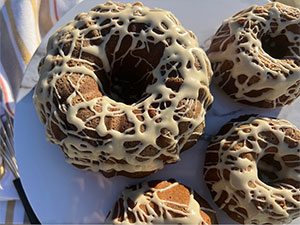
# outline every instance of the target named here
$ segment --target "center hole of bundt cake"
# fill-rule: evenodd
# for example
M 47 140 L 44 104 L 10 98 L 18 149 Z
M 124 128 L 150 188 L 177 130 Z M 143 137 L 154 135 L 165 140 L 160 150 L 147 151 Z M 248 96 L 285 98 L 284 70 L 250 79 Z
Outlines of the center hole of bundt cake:
M 291 54 L 288 53 L 290 52 L 288 48 L 291 44 L 285 35 L 281 35 L 274 37 L 269 36 L 271 35 L 265 35 L 261 38 L 262 46 L 263 50 L 267 53 L 273 58 L 280 59 L 284 59 L 286 55 L 287 56 Z
M 278 172 L 281 171 L 282 167 L 280 162 L 274 159 L 274 154 L 269 154 L 265 155 L 259 160 L 257 165 L 258 171 L 258 176 L 261 181 L 268 185 L 271 185 L 272 187 L 272 183 L 276 182 L 277 179 L 278 181 Z
M 117 61 L 114 66 L 110 74 L 110 90 L 107 90 L 108 96 L 118 102 L 122 102 L 129 105 L 135 103 L 137 103 L 147 97 L 146 89 L 148 85 L 152 84 L 153 80 L 153 76 L 150 71 L 146 68 L 135 67 L 135 63 L 131 56 L 127 55 L 123 62 Z
M 158 65 L 163 55 L 165 47 L 163 42 L 154 43 L 149 41 L 146 42 L 138 41 L 135 47 L 132 46 L 134 40 L 129 35 L 121 40 L 122 49 L 116 52 L 115 49 L 116 43 L 105 53 L 109 56 L 114 54 L 114 57 L 107 57 L 110 61 L 111 69 L 105 76 L 105 80 L 100 78 L 105 94 L 112 99 L 118 102 L 122 102 L 129 105 L 143 101 L 143 100 L 151 95 L 146 92 L 147 86 L 154 84 L 157 80 L 153 75 L 153 71 Z M 129 48 L 133 49 L 128 50 Z

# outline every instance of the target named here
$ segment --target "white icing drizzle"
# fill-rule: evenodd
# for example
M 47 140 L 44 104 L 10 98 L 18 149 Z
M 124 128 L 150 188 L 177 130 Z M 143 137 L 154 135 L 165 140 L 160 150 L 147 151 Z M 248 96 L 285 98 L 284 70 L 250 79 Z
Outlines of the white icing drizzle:
M 213 39 L 208 56 L 213 66 L 214 71 L 221 74 L 213 79 L 222 89 L 232 77 L 234 80 L 234 84 L 237 89 L 232 92 L 230 96 L 239 101 L 247 101 L 251 103 L 256 103 L 262 101 L 266 101 L 273 107 L 289 104 L 297 98 L 300 94 L 300 58 L 299 54 L 300 38 L 300 10 L 295 8 L 278 3 L 270 3 L 264 6 L 259 6 L 255 5 L 239 14 L 224 20 L 222 25 L 217 32 Z M 292 45 L 286 47 L 291 53 L 291 55 L 286 55 L 281 59 L 274 58 L 264 51 L 261 39 L 265 35 L 269 35 L 274 38 L 283 34 Z M 222 66 L 225 61 L 234 63 L 232 68 L 222 72 Z M 295 33 L 288 30 L 287 27 L 293 25 L 297 27 Z M 260 90 L 264 91 L 260 95 L 252 93 Z M 218 50 L 211 48 L 220 44 Z M 287 12 L 291 12 L 290 16 L 284 16 Z M 239 82 L 239 75 L 244 78 Z M 240 23 L 244 18 L 245 20 L 242 26 Z M 234 36 L 234 41 L 231 40 Z M 226 76 L 229 72 L 229 76 Z
M 212 190 L 217 193 L 213 199 L 217 202 L 225 192 L 227 194 L 220 208 L 228 207 L 231 212 L 236 213 L 238 217 L 246 224 L 250 223 L 261 224 L 267 223 L 274 224 L 289 223 L 300 215 L 300 192 L 299 188 L 287 183 L 283 180 L 292 180 L 296 183 L 300 183 L 300 165 L 299 161 L 300 143 L 299 139 L 294 141 L 294 146 L 290 146 L 284 139 L 288 137 L 283 130 L 287 128 L 298 130 L 295 126 L 284 120 L 280 119 L 272 119 L 261 117 L 252 117 L 242 122 L 235 122 L 232 127 L 226 134 L 215 136 L 208 147 L 207 154 L 214 154 L 217 162 L 210 162 L 206 159 L 204 176 L 207 183 L 212 185 Z M 267 184 L 258 178 L 258 173 L 259 169 L 275 173 L 279 177 L 272 181 L 273 186 Z M 282 169 L 275 172 L 273 162 L 264 165 L 260 160 L 267 154 L 273 154 L 274 160 L 280 162 Z M 278 145 L 264 140 L 260 132 L 271 132 L 278 140 Z M 256 155 L 256 158 L 252 161 L 246 158 L 241 155 L 248 153 Z M 218 179 L 213 181 L 208 177 L 213 171 L 217 174 Z M 258 141 L 263 141 L 266 145 L 261 147 Z M 245 210 L 247 214 L 246 216 L 241 209 Z M 284 157 L 291 157 L 290 161 Z M 236 203 L 228 203 L 233 200 Z M 277 153 L 273 152 L 276 147 Z M 228 176 L 225 171 L 230 172 Z M 237 148 L 238 144 L 241 147 Z
M 197 40 L 193 33 L 184 29 L 169 11 L 158 9 L 150 9 L 139 4 L 120 4 L 110 2 L 94 7 L 102 10 L 98 12 L 92 10 L 86 14 L 81 14 L 76 17 L 78 21 L 72 21 L 60 29 L 49 39 L 46 56 L 42 61 L 39 70 L 40 78 L 35 90 L 34 103 L 40 118 L 47 128 L 47 139 L 61 146 L 69 163 L 79 165 L 94 171 L 126 171 L 131 173 L 152 171 L 163 168 L 164 163 L 172 163 L 178 161 L 180 151 L 184 145 L 190 142 L 195 142 L 202 133 L 198 128 L 204 125 L 204 118 L 207 107 L 211 104 L 213 99 L 208 88 L 212 74 L 209 61 L 204 51 L 199 48 Z M 123 56 L 127 55 L 132 49 L 142 49 L 148 46 L 150 42 L 154 44 L 163 42 L 166 47 L 158 64 L 151 72 L 157 81 L 153 85 L 148 85 L 145 92 L 151 95 L 141 102 L 128 105 L 114 100 L 104 95 L 87 101 L 79 90 L 81 81 L 87 74 L 96 81 L 101 91 L 105 89 L 93 69 L 80 65 L 73 67 L 68 66 L 68 62 L 72 59 L 108 73 L 112 69 L 105 51 L 110 36 L 117 33 L 119 37 L 115 47 L 113 58 L 116 58 L 115 53 L 121 49 L 121 42 L 125 36 L 131 35 L 132 41 L 131 46 Z M 84 36 L 93 30 L 100 30 L 113 25 L 109 34 L 103 38 L 100 45 L 91 45 L 81 46 L 80 56 L 74 59 L 71 54 L 76 47 L 76 40 L 80 40 L 84 45 Z M 68 80 L 74 90 L 64 103 L 57 108 L 53 102 L 54 94 L 59 95 L 55 85 L 57 81 L 64 74 L 68 74 Z M 109 116 L 123 116 L 134 126 L 122 132 L 107 128 L 104 117 Z M 178 93 L 165 86 L 168 76 L 174 69 L 181 75 L 183 82 Z M 133 22 L 146 24 L 150 27 L 146 31 L 142 30 L 136 38 L 133 33 L 128 32 L 128 26 Z M 81 58 L 82 52 L 87 52 L 98 57 L 102 62 L 102 67 Z M 90 109 L 93 115 L 84 121 L 76 116 L 80 109 Z M 50 123 L 54 123 L 65 136 L 62 140 L 57 140 Z M 147 146 L 151 146 L 158 150 L 153 156 L 143 156 L 143 151 Z M 65 121 L 60 118 L 59 110 L 64 113 L 69 124 L 76 126 L 76 130 L 66 129 Z M 168 146 L 159 147 L 156 140 L 159 136 L 165 137 L 169 142 Z M 179 134 L 179 126 L 180 122 L 187 122 L 189 126 L 185 133 Z M 101 120 L 95 129 L 88 128 L 87 123 L 97 118 Z M 89 135 L 82 134 L 85 129 L 94 131 L 101 139 L 94 138 Z M 65 55 L 61 45 L 71 41 L 70 51 Z M 81 75 L 76 84 L 72 83 L 71 77 L 75 72 Z M 125 142 L 138 142 L 136 146 L 129 148 L 124 147 Z M 194 114 L 193 110 L 194 105 L 202 108 L 198 116 Z M 153 103 L 166 104 L 165 109 L 152 107 Z M 75 104 L 71 102 L 77 95 L 84 101 Z M 97 22 L 83 29 L 77 28 L 92 21 Z M 154 33 L 153 28 L 158 28 L 163 31 L 163 34 Z M 149 109 L 155 112 L 154 118 L 149 117 Z M 157 158 L 161 156 L 169 157 L 166 162 Z M 111 19 L 108 24 L 100 26 L 106 19 Z M 167 64 L 173 61 L 177 63 L 168 68 Z M 148 35 L 154 37 L 153 41 L 147 40 Z M 92 146 L 89 141 L 97 142 L 97 146 Z M 146 126 L 145 131 L 141 132 L 140 126 Z M 136 115 L 143 116 L 143 121 L 138 119 Z M 172 40 L 170 44 L 166 41 L 170 36 Z M 197 60 L 201 67 L 196 69 Z M 160 70 L 165 66 L 165 74 Z M 167 130 L 166 134 L 162 134 L 163 129 Z M 95 105 L 102 110 L 95 110 Z M 142 46 L 136 47 L 139 41 Z M 122 20 L 122 26 L 117 22 Z M 199 96 L 200 90 L 204 96 Z M 140 59 L 136 66 L 144 59 Z M 193 116 L 186 115 L 191 112 Z M 166 105 L 169 101 L 171 105 Z M 140 110 L 137 115 L 136 110 Z M 131 132 L 135 134 L 127 134 Z
M 122 199 L 122 205 L 118 204 L 118 209 L 115 208 L 111 211 L 106 220 L 105 223 L 122 224 L 133 224 L 129 221 L 128 212 L 133 214 L 136 221 L 134 224 L 207 224 L 203 219 L 200 213 L 200 209 L 202 209 L 199 204 L 194 198 L 193 190 L 190 191 L 190 199 L 188 204 L 180 204 L 180 203 L 168 200 L 163 200 L 159 197 L 159 193 L 162 193 L 167 190 L 173 188 L 178 185 L 182 185 L 177 182 L 171 183 L 164 188 L 156 188 L 150 187 L 148 181 L 143 183 L 135 186 L 135 190 L 128 188 L 124 189 L 121 195 L 120 199 Z M 159 215 L 150 205 L 150 203 L 154 203 L 158 207 Z M 128 204 L 128 200 L 134 201 L 134 206 L 132 209 Z M 173 208 L 175 207 L 184 207 L 186 212 Z M 121 217 L 120 212 L 123 212 L 123 220 L 118 222 L 118 217 Z M 117 210 L 118 214 L 117 218 L 113 218 L 114 210 Z M 173 217 L 171 213 L 176 213 L 182 216 Z M 141 205 L 145 207 L 149 214 L 142 210 Z M 213 211 L 215 213 L 212 209 L 205 208 L 205 210 Z M 174 207 L 170 207 L 171 204 Z

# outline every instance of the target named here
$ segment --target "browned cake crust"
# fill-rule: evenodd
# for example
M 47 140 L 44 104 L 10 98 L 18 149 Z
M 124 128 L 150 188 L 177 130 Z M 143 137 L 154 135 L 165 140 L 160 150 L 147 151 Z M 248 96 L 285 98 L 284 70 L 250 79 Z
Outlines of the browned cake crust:
M 247 104 L 264 108 L 272 108 L 289 104 L 299 97 L 300 91 L 300 10 L 280 3 L 270 3 L 263 6 L 253 6 L 238 13 L 232 17 L 225 20 L 214 36 L 211 43 L 208 56 L 212 63 L 212 67 L 214 71 L 214 82 L 219 86 L 232 98 L 241 103 Z
M 207 150 L 204 168 L 204 178 L 216 204 L 228 214 L 231 218 L 240 223 L 263 224 L 274 224 L 289 223 L 294 219 L 299 217 L 300 207 L 300 180 L 299 176 L 300 168 L 300 158 L 299 154 L 300 140 L 300 131 L 293 125 L 286 120 L 269 118 L 252 115 L 247 115 L 232 120 L 223 126 L 210 143 Z
M 175 180 L 163 181 L 156 180 L 135 185 L 125 188 L 125 189 L 113 208 L 109 213 L 106 220 L 107 223 L 119 224 L 126 223 L 142 223 L 153 224 L 157 223 L 188 224 L 218 224 L 215 213 L 207 202 L 195 192 L 183 185 L 176 182 Z
M 212 73 L 210 63 L 204 51 L 200 49 L 195 35 L 182 27 L 176 18 L 168 11 L 148 8 L 139 3 L 131 5 L 111 2 L 95 6 L 90 12 L 77 15 L 74 20 L 58 30 L 50 37 L 47 48 L 47 55 L 41 60 L 39 68 L 40 79 L 35 90 L 34 102 L 41 121 L 45 124 L 47 131 L 47 138 L 60 146 L 66 157 L 68 162 L 81 169 L 100 171 L 107 177 L 122 175 L 133 177 L 144 177 L 164 167 L 163 165 L 178 162 L 180 152 L 188 149 L 196 143 L 203 131 L 205 125 L 204 117 L 213 100 L 208 88 Z

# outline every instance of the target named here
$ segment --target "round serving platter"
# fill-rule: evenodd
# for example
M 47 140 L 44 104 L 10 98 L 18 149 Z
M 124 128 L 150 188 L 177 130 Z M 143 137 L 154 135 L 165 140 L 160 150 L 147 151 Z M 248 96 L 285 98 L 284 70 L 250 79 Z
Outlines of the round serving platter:
M 220 223 L 235 224 L 227 215 L 214 204 L 203 180 L 202 170 L 207 143 L 204 137 L 191 149 L 181 155 L 181 161 L 175 164 L 166 166 L 163 170 L 142 179 L 133 179 L 120 176 L 107 179 L 102 174 L 79 170 L 65 162 L 64 156 L 59 147 L 47 141 L 44 127 L 39 120 L 32 101 L 33 90 L 28 93 L 23 92 L 24 98 L 17 104 L 15 120 L 15 143 L 16 155 L 22 182 L 28 198 L 41 223 L 103 223 L 108 212 L 125 186 L 137 183 L 144 180 L 165 179 L 174 178 L 180 182 L 194 189 L 210 203 L 216 211 Z M 193 31 L 196 35 L 201 46 L 207 46 L 207 41 L 213 35 L 224 19 L 253 4 L 266 4 L 267 0 L 214 0 L 206 1 L 192 0 L 186 1 L 162 0 L 143 0 L 143 4 L 147 6 L 165 9 L 170 11 L 177 17 L 184 27 Z M 206 120 L 205 137 L 214 135 L 222 125 L 232 118 L 245 114 L 258 114 L 287 119 L 300 128 L 299 112 L 300 108 L 300 98 L 291 105 L 283 108 L 267 110 L 246 106 L 234 102 L 215 86 L 211 84 L 211 90 L 215 99 L 211 110 L 207 113 Z M 24 79 L 38 80 L 37 66 L 44 53 L 49 35 L 62 25 L 73 19 L 76 14 L 89 11 L 92 7 L 106 1 L 90 0 L 77 5 L 64 16 L 50 31 L 41 44 L 29 65 Z M 300 224 L 300 219 L 293 220 L 293 224 Z M 136 1 L 126 1 L 132 4 Z

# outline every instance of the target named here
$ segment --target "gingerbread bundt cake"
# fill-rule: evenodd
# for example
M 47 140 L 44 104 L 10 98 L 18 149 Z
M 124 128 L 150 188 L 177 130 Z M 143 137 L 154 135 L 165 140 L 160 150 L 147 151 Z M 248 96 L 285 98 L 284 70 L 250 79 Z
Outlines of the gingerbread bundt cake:
M 173 180 L 168 181 L 154 181 L 146 182 L 128 187 L 123 190 L 122 194 L 111 211 L 109 213 L 105 222 L 111 224 L 203 224 L 218 224 L 215 212 L 206 201 L 195 192 L 181 184 Z
M 197 39 L 193 33 L 183 28 L 171 12 L 159 9 L 151 9 L 139 3 L 125 4 L 108 2 L 96 6 L 88 12 L 77 15 L 75 19 L 55 32 L 49 39 L 46 56 L 41 60 L 39 68 L 40 79 L 35 89 L 34 101 L 40 120 L 46 126 L 47 138 L 61 147 L 66 156 L 68 162 L 80 168 L 96 171 L 102 171 L 105 176 L 110 177 L 118 174 L 135 177 L 145 176 L 163 168 L 164 164 L 173 163 L 179 160 L 179 153 L 194 145 L 202 133 L 205 124 L 204 116 L 213 99 L 208 88 L 212 73 L 209 61 L 204 51 L 199 48 Z
M 218 134 L 214 137 L 209 145 L 207 150 L 204 168 L 204 178 L 217 205 L 221 208 L 233 219 L 240 223 L 249 224 L 274 224 L 289 223 L 294 219 L 300 216 L 300 131 L 296 127 L 286 120 L 269 118 L 257 116 L 242 116 L 231 121 L 222 127 Z
M 300 96 L 300 10 L 280 3 L 270 3 L 263 6 L 253 6 L 240 12 L 232 17 L 225 20 L 214 36 L 210 46 L 208 56 L 211 61 L 214 72 L 214 82 L 219 86 L 232 98 L 239 102 L 255 106 L 266 108 L 272 108 L 286 105 L 291 103 Z

